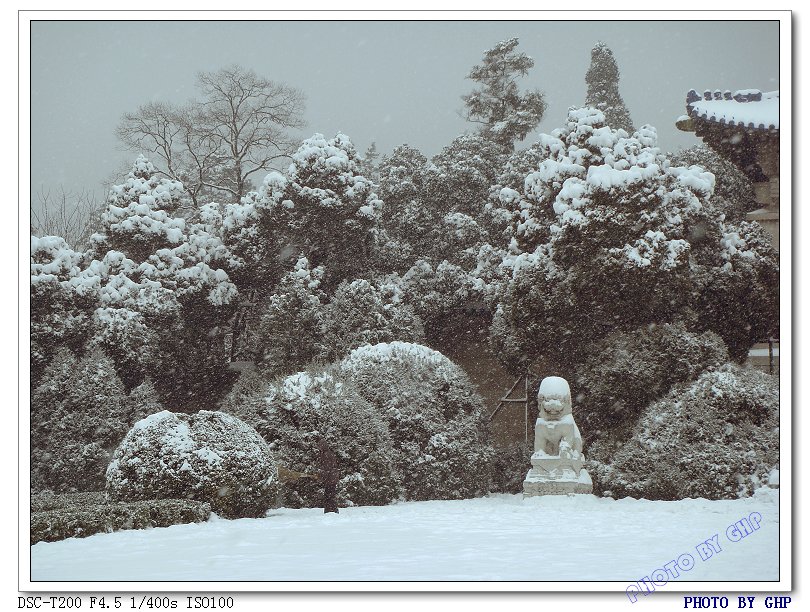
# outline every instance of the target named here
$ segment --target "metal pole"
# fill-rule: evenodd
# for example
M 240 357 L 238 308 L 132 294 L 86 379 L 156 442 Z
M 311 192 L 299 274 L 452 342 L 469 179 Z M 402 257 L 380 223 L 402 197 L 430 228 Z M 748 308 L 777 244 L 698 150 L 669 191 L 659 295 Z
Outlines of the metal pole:
M 528 416 L 529 394 L 528 392 L 529 388 L 528 375 L 529 377 L 528 370 L 524 375 L 524 396 L 526 400 L 524 406 L 524 414 L 525 412 L 524 424 L 525 442 L 528 446 L 529 436 L 529 421 Z

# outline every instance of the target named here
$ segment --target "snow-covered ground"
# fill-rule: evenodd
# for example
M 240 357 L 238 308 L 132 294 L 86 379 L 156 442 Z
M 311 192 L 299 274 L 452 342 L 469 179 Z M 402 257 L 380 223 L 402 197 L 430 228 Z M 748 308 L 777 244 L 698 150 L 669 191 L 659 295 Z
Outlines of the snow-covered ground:
M 730 501 L 687 500 L 668 502 L 626 499 L 617 501 L 589 496 L 549 496 L 524 499 L 519 495 L 499 495 L 464 501 L 409 502 L 383 507 L 354 507 L 327 516 L 319 509 L 278 509 L 262 519 L 219 520 L 160 529 L 125 531 L 31 546 L 32 581 L 165 580 L 169 581 L 376 580 L 513 580 L 546 581 L 589 580 L 634 582 L 688 552 L 695 558 L 694 568 L 680 575 L 684 580 L 757 581 L 778 580 L 778 491 L 761 488 L 752 498 Z M 729 541 L 726 527 L 753 513 L 761 514 L 761 527 L 740 541 Z M 716 534 L 722 550 L 703 562 L 694 547 Z

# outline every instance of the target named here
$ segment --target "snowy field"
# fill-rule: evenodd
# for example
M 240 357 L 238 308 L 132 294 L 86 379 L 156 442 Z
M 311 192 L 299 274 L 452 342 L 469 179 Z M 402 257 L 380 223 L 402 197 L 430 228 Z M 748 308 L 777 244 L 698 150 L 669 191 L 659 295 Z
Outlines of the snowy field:
M 499 580 L 548 581 L 591 580 L 633 582 L 687 552 L 695 557 L 694 568 L 680 575 L 686 580 L 757 581 L 778 580 L 778 491 L 761 488 L 752 498 L 730 501 L 689 500 L 666 502 L 626 499 L 617 501 L 589 496 L 547 496 L 523 500 L 521 495 L 497 495 L 475 500 L 412 502 L 382 507 L 342 508 L 339 515 L 326 515 L 319 509 L 278 509 L 263 519 L 220 520 L 158 529 L 125 531 L 32 546 L 32 581 L 160 580 L 177 581 L 413 580 L 474 581 Z M 761 528 L 734 543 L 726 535 L 727 526 L 756 511 L 761 514 Z M 696 553 L 695 546 L 716 534 L 722 550 L 703 562 Z

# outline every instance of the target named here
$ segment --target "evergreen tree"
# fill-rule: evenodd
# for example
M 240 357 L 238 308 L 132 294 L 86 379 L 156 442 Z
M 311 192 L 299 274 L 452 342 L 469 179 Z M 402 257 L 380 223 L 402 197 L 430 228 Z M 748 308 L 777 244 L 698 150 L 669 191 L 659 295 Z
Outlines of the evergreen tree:
M 30 344 L 31 356 L 31 388 L 36 387 L 45 369 L 61 347 L 69 347 L 75 352 L 80 351 L 87 337 L 95 302 L 92 298 L 88 300 L 72 288 L 70 283 L 77 275 L 83 263 L 83 255 L 73 250 L 60 236 L 35 237 L 31 236 L 31 292 L 30 296 L 31 316 Z
M 56 354 L 43 375 L 41 383 L 31 392 L 31 490 L 49 489 L 58 492 L 102 490 L 104 486 L 104 473 L 116 446 L 124 436 L 131 422 L 130 407 L 122 382 L 116 374 L 113 362 L 99 350 L 95 350 L 78 360 L 68 349 L 63 348 Z
M 752 181 L 732 162 L 722 157 L 715 151 L 706 145 L 702 144 L 667 155 L 672 165 L 688 167 L 694 165 L 700 166 L 714 175 L 716 180 L 714 193 L 712 199 L 714 206 L 724 215 L 727 221 L 739 222 L 744 220 L 746 213 L 756 210 L 759 206 L 756 200 Z
M 379 181 L 379 168 L 376 160 L 379 156 L 376 144 L 376 142 L 372 142 L 367 149 L 362 160 L 361 168 L 364 176 L 376 183 Z
M 405 144 L 395 148 L 389 155 L 383 156 L 379 168 L 379 194 L 384 204 L 381 214 L 381 229 L 387 240 L 381 240 L 381 271 L 403 273 L 419 258 L 429 251 L 432 243 L 433 230 L 440 219 L 440 215 L 427 204 L 425 191 L 430 165 L 426 157 L 416 149 Z
M 374 184 L 361 174 L 361 160 L 349 138 L 341 133 L 328 140 L 319 133 L 303 142 L 295 154 L 286 176 L 273 172 L 267 176 L 261 189 L 246 196 L 240 206 L 229 207 L 223 222 L 226 227 L 244 227 L 243 238 L 253 244 L 258 236 L 269 234 L 263 227 L 283 236 L 286 244 L 281 250 L 294 253 L 303 251 L 311 264 L 325 267 L 324 288 L 333 290 L 345 279 L 358 277 L 367 272 L 377 244 L 377 228 L 382 203 L 377 196 Z M 279 258 L 279 253 L 272 248 L 264 254 L 258 253 L 255 259 Z
M 694 331 L 712 330 L 724 339 L 733 358 L 743 360 L 751 344 L 768 334 L 768 325 L 778 318 L 778 261 L 764 234 L 748 223 L 727 224 L 711 205 L 714 176 L 696 166 L 687 168 L 671 166 L 656 146 L 656 132 L 649 126 L 641 127 L 631 138 L 605 125 L 604 115 L 596 109 L 570 109 L 566 127 L 540 138 L 547 157 L 525 180 L 521 191 L 503 187 L 496 195 L 505 217 L 511 217 L 509 255 L 502 265 L 511 277 L 501 284 L 492 332 L 505 361 L 549 359 L 570 372 L 593 350 L 593 344 L 613 331 L 634 329 L 644 325 L 683 321 Z
M 628 134 L 632 134 L 635 130 L 629 113 L 619 92 L 619 79 L 620 73 L 612 52 L 605 43 L 599 41 L 591 51 L 591 63 L 585 79 L 588 86 L 585 105 L 604 112 L 606 124 L 612 128 L 625 130 Z
M 397 340 L 409 342 L 419 342 L 424 340 L 423 323 L 410 306 L 402 302 L 401 292 L 397 286 L 390 284 L 375 285 L 364 279 L 358 279 L 351 282 L 344 282 L 338 288 L 332 300 L 325 310 L 324 323 L 324 332 L 325 356 L 328 361 L 335 361 L 343 357 L 353 349 L 363 345 Z
M 498 44 L 485 52 L 482 64 L 474 66 L 467 78 L 471 79 L 482 86 L 470 94 L 462 97 L 466 106 L 466 117 L 468 121 L 481 124 L 481 134 L 486 138 L 511 151 L 516 141 L 524 139 L 528 133 L 538 125 L 546 108 L 545 96 L 539 91 L 533 90 L 521 95 L 517 83 L 518 78 L 527 75 L 529 70 L 534 66 L 534 60 L 524 53 L 514 51 L 519 43 L 519 38 L 511 38 Z
M 228 273 L 245 264 L 226 248 L 209 224 L 191 222 L 175 214 L 184 189 L 180 182 L 159 178 L 152 164 L 141 155 L 123 183 L 112 187 L 106 208 L 101 215 L 100 232 L 90 237 L 91 247 L 86 253 L 76 253 L 59 237 L 32 238 L 31 278 L 32 288 L 32 369 L 34 385 L 56 350 L 65 345 L 78 354 L 99 347 L 112 363 L 127 392 L 139 385 L 150 375 L 164 402 L 176 409 L 197 409 L 226 391 L 231 375 L 225 367 L 224 328 L 232 315 L 238 295 Z
M 298 260 L 293 270 L 284 275 L 273 293 L 269 298 L 260 319 L 253 344 L 258 359 L 271 373 L 287 375 L 302 369 L 322 353 L 323 321 L 323 304 L 325 297 L 320 288 L 321 281 L 324 271 L 323 267 L 310 268 L 308 260 L 302 256 Z

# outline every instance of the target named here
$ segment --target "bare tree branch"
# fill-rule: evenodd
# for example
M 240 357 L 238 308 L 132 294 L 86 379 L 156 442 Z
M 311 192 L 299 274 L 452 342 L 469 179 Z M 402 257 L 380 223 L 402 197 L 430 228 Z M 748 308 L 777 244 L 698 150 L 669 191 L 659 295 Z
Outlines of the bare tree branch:
M 258 172 L 270 170 L 280 159 L 288 158 L 296 148 L 287 131 L 303 128 L 304 96 L 299 90 L 258 76 L 254 71 L 235 65 L 213 72 L 203 72 L 198 75 L 198 85 L 203 97 L 182 107 L 161 103 L 150 103 L 140 107 L 137 112 L 124 115 L 116 132 L 120 140 L 131 149 L 149 152 L 158 158 L 152 160 L 161 173 L 173 179 L 182 181 L 195 206 L 199 205 L 209 189 L 227 193 L 238 200 L 250 189 L 250 177 Z
M 62 185 L 54 191 L 41 187 L 34 198 L 32 197 L 30 210 L 31 216 L 31 235 L 42 236 L 51 235 L 63 237 L 74 248 L 82 247 L 91 233 L 91 224 L 95 216 L 102 209 L 102 201 L 88 190 L 76 192 L 67 191 Z

